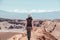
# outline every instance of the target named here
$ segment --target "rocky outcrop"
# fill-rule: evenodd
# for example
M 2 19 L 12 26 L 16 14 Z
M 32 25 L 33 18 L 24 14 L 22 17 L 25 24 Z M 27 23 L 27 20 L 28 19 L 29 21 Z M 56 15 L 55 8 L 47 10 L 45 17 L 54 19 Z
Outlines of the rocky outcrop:
M 43 21 L 40 21 L 41 20 L 37 21 L 36 19 L 33 24 L 35 24 L 33 25 L 33 28 L 31 33 L 31 40 L 43 40 L 46 39 L 46 40 L 56 40 L 56 38 L 58 39 L 60 39 L 60 20 L 43 20 Z M 24 27 L 25 23 L 23 23 L 24 20 L 22 21 L 22 20 L 19 20 L 19 22 L 17 20 L 10 20 L 10 21 L 7 21 L 7 20 L 6 21 L 2 21 L 0 22 L 0 29 L 18 29 L 22 27 L 21 25 L 23 25 Z M 23 40 L 26 39 L 27 40 L 27 35 L 26 34 L 28 34 L 25 32 L 24 33 L 20 33 L 20 34 L 15 35 L 10 38 L 8 40 L 13 40 L 14 39 L 15 40 L 16 39 L 16 40 Z M 21 22 L 20 24 L 18 23 Z M 4 19 L 1 19 L 4 20 Z M 25 22 L 27 22 L 25 21 Z M 36 25 L 34 26 L 34 25 Z M 11 27 L 11 26 L 13 26 Z M 13 30 L 12 31 L 13 32 Z M 55 35 L 53 36 L 53 35 Z M 54 37 L 54 36 L 56 36 Z M 55 38 L 55 37 L 57 37 Z M 16 21 L 16 22 L 15 21 Z M 19 24 L 19 25 L 18 24 Z M 45 28 L 44 27 L 45 27 Z M 22 29 L 23 29 L 23 28 Z
M 33 27 L 31 31 L 31 40 L 58 40 L 56 38 L 44 29 L 45 28 L 39 27 Z M 25 32 L 23 33 L 21 33 L 17 35 L 15 35 L 12 37 L 7 40 L 27 40 L 27 35 L 26 34 L 28 33 Z

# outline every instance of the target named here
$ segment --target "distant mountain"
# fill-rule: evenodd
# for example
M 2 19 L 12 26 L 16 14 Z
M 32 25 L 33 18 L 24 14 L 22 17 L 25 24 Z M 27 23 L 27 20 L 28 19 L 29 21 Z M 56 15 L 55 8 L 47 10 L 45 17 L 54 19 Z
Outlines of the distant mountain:
M 53 12 L 48 12 L 36 13 L 31 13 L 32 17 L 35 19 L 59 19 L 60 17 L 60 11 L 55 11 Z M 9 12 L 6 11 L 0 10 L 0 18 L 4 18 L 15 19 L 26 19 L 28 15 L 28 13 L 21 13 Z
M 0 11 L 0 18 L 4 18 L 15 19 L 23 19 L 27 17 L 27 14 L 23 13 L 21 13 L 9 12 L 1 10 Z

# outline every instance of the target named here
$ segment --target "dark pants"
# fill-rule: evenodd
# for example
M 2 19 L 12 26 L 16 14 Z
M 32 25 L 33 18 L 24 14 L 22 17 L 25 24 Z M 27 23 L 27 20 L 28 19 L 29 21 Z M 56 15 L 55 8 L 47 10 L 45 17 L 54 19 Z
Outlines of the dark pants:
M 30 40 L 31 36 L 31 27 L 27 27 L 27 36 L 28 40 Z

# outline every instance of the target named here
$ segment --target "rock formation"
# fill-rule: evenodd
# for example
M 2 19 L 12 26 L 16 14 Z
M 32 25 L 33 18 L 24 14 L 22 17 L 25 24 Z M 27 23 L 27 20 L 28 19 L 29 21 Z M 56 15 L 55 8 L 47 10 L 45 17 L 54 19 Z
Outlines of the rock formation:
M 33 27 L 31 31 L 31 40 L 57 40 L 55 37 L 48 32 L 42 27 Z M 23 33 L 21 33 L 10 38 L 7 40 L 27 40 L 27 35 L 26 34 L 28 33 L 25 32 Z

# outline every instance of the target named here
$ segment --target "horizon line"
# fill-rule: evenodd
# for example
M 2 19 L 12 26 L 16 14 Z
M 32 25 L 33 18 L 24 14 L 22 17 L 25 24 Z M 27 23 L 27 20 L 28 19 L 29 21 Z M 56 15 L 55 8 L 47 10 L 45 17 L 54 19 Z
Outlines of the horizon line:
M 13 10 L 1 10 L 4 11 L 9 12 L 20 13 L 29 13 L 27 14 L 35 13 L 39 13 L 50 12 L 55 12 L 60 11 L 60 10 L 22 10 L 17 9 Z

